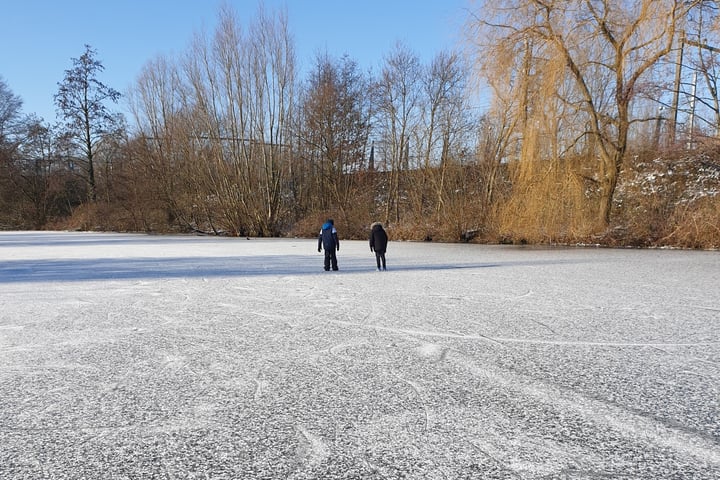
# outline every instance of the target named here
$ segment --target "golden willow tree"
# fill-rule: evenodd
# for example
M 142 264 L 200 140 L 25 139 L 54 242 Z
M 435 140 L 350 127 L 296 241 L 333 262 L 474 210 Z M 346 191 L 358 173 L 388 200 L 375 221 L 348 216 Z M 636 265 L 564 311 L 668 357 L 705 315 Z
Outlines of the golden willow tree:
M 678 34 L 686 21 L 688 12 L 702 1 L 670 0 L 501 0 L 492 2 L 480 1 L 469 25 L 478 67 L 493 88 L 496 103 L 504 114 L 503 125 L 511 125 L 515 150 L 508 160 L 517 161 L 514 194 L 533 189 L 545 174 L 567 168 L 567 162 L 575 163 L 564 178 L 577 178 L 577 185 L 568 187 L 578 197 L 589 196 L 594 199 L 592 230 L 605 231 L 610 223 L 614 196 L 627 151 L 632 124 L 645 120 L 635 114 L 634 103 L 667 79 L 660 76 L 661 65 L 676 48 Z M 551 187 L 541 188 L 545 195 L 566 195 L 561 185 L 554 193 Z

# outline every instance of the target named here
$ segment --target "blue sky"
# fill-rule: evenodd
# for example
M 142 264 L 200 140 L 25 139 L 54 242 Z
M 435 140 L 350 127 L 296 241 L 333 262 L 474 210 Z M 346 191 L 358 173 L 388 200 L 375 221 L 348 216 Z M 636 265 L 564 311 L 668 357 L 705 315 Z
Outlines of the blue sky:
M 51 123 L 56 119 L 53 97 L 65 71 L 72 66 L 71 58 L 77 58 L 83 53 L 85 44 L 92 45 L 105 69 L 99 80 L 123 93 L 131 87 L 145 63 L 161 55 L 185 53 L 195 33 L 213 31 L 220 7 L 226 3 L 234 9 L 243 24 L 255 17 L 259 2 L 254 0 L 123 0 L 116 2 L 92 0 L 24 0 L 7 2 L 2 7 L 2 27 L 0 31 L 0 74 L 11 90 L 23 100 L 23 113 L 35 113 Z M 442 50 L 456 47 L 461 38 L 460 27 L 467 16 L 471 0 L 360 0 L 349 2 L 338 0 L 264 0 L 263 5 L 267 11 L 287 6 L 290 30 L 294 37 L 301 69 L 310 65 L 316 53 L 325 51 L 334 56 L 345 54 L 358 61 L 361 67 L 377 69 L 399 40 L 417 53 L 425 63 Z

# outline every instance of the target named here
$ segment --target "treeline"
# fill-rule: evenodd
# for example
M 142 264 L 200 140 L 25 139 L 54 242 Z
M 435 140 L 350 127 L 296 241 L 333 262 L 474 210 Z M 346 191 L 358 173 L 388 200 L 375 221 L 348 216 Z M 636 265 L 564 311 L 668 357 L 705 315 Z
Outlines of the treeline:
M 21 100 L 0 80 L 0 228 L 186 232 L 250 236 L 314 236 L 324 218 L 332 215 L 345 237 L 365 238 L 371 221 L 384 221 L 394 239 L 528 243 L 587 243 L 720 248 L 718 101 L 713 102 L 715 50 L 699 48 L 692 63 L 686 53 L 681 78 L 703 72 L 707 88 L 695 88 L 691 104 L 666 80 L 679 50 L 686 48 L 689 30 L 713 39 L 714 3 L 643 0 L 631 8 L 623 1 L 542 3 L 526 0 L 483 3 L 468 19 L 469 49 L 465 52 L 440 52 L 427 65 L 402 44 L 386 55 L 378 73 L 362 71 L 351 57 L 318 56 L 308 74 L 300 78 L 286 14 L 259 10 L 250 24 L 241 26 L 231 9 L 221 10 L 217 29 L 208 37 L 196 37 L 190 48 L 178 58 L 160 57 L 148 62 L 126 98 L 132 115 L 127 120 L 111 112 L 120 94 L 99 81 L 103 66 L 89 45 L 66 73 L 55 99 L 62 122 L 52 127 L 21 113 Z M 479 79 L 487 85 L 489 107 L 480 111 L 472 100 Z

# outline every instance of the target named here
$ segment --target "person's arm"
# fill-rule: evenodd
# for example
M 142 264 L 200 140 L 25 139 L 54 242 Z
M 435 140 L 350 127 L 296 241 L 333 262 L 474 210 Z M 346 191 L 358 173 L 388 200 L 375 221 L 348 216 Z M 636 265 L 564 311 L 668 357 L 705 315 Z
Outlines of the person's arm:
M 333 230 L 333 234 L 332 232 L 335 242 L 337 252 L 338 250 L 339 252 L 340 247 L 338 235 L 336 230 Z
M 322 229 L 318 237 L 318 252 L 321 252 L 322 248 Z

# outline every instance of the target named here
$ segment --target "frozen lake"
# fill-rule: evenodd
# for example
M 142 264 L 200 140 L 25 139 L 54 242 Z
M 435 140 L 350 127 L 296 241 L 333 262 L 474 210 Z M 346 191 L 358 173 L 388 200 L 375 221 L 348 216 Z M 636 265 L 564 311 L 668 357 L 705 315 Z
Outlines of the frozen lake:
M 359 478 L 364 479 L 599 479 L 720 478 L 720 252 L 537 248 L 390 242 L 387 272 L 377 272 L 367 242 L 340 241 L 339 272 L 324 272 L 315 240 L 257 239 L 81 233 L 0 232 L 0 477 L 4 479 L 253 479 Z

